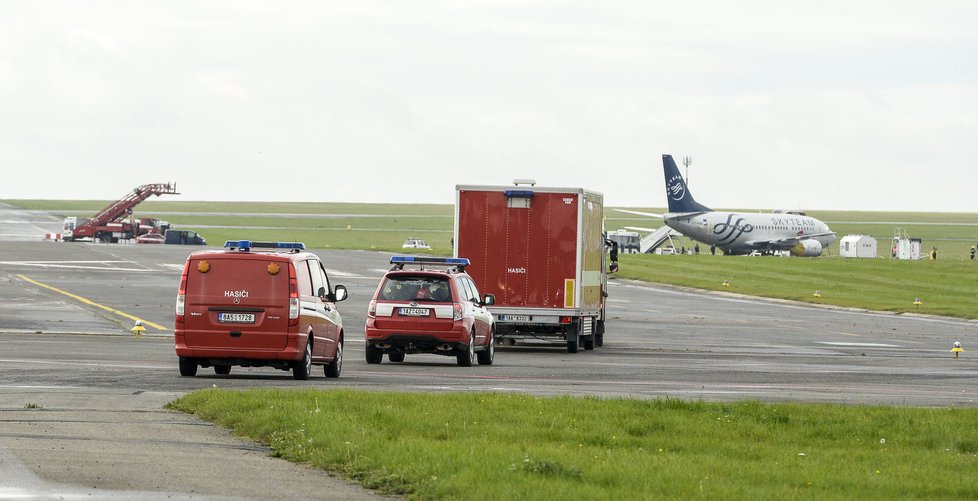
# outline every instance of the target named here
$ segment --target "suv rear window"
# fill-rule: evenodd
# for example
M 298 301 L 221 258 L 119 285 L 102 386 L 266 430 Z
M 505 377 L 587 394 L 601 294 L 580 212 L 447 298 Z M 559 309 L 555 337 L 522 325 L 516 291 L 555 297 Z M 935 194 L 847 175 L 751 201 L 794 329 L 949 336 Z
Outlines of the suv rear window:
M 453 300 L 448 279 L 443 277 L 427 276 L 405 276 L 389 276 L 386 281 L 378 296 L 378 300 L 424 301 L 439 302 L 449 302 Z

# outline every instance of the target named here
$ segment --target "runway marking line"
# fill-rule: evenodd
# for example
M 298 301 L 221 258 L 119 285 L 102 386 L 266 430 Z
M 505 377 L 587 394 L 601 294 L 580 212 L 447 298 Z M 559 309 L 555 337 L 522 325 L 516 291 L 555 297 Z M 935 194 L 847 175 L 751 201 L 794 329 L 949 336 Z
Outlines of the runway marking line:
M 152 327 L 158 330 L 164 331 L 168 330 L 166 327 L 140 318 L 110 307 L 95 302 L 83 297 L 57 288 L 34 280 L 22 274 L 16 275 L 23 280 L 38 286 L 64 295 L 83 303 L 93 306 L 134 321 L 140 321 L 144 325 Z

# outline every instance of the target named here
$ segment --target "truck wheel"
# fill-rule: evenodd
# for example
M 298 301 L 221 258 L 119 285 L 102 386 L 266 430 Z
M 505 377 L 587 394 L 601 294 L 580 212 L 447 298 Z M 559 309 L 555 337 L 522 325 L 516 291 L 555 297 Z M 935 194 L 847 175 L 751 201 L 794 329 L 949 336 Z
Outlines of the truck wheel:
M 593 350 L 595 346 L 595 338 L 593 334 L 592 336 L 586 337 L 585 337 L 583 341 L 583 345 L 585 350 Z
M 214 365 L 213 369 L 214 369 L 215 374 L 220 375 L 229 375 L 231 371 L 231 365 Z
M 468 367 L 472 366 L 475 355 L 474 347 L 475 343 L 474 335 L 474 331 L 470 333 L 470 338 L 468 344 L 467 349 L 457 355 L 457 365 L 464 367 Z
M 328 378 L 338 378 L 342 369 L 343 355 L 343 343 L 341 339 L 337 346 L 336 354 L 334 360 L 330 363 L 324 366 L 324 375 Z
M 488 344 L 485 349 L 477 353 L 477 356 L 479 365 L 492 365 L 494 360 L 495 342 L 495 336 L 490 333 L 490 339 Z
M 580 339 L 579 332 L 577 324 L 572 323 L 568 327 L 566 334 L 567 344 L 567 349 L 569 353 L 577 353 L 579 349 L 579 343 Z
M 401 352 L 390 352 L 392 353 L 388 353 L 388 357 L 391 362 L 397 362 L 399 363 L 404 361 L 405 357 L 405 353 Z
M 598 329 L 594 337 L 595 342 L 595 346 L 599 347 L 603 347 L 604 325 L 604 321 L 599 319 L 598 324 Z
M 371 345 L 367 345 L 365 351 L 365 358 L 367 364 L 380 364 L 383 356 L 383 352 L 379 349 Z
M 179 368 L 181 376 L 192 377 L 196 375 L 198 366 L 196 362 L 192 359 L 184 357 L 179 357 Z
M 312 366 L 311 351 L 311 343 L 307 342 L 302 359 L 293 367 L 293 377 L 297 380 L 305 380 L 309 378 Z

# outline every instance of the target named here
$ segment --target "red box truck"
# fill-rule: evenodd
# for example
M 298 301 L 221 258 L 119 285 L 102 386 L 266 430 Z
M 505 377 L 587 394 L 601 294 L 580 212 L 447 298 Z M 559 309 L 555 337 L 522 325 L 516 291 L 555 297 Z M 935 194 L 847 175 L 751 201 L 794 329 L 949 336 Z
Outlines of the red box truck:
M 517 180 L 513 186 L 456 186 L 454 255 L 468 257 L 474 263 L 466 269 L 482 292 L 495 295 L 495 305 L 490 308 L 496 320 L 496 339 L 503 344 L 513 344 L 520 339 L 564 340 L 569 352 L 576 353 L 581 344 L 587 351 L 603 344 L 607 292 L 608 254 L 605 250 L 611 245 L 611 270 L 617 269 L 617 246 L 607 242 L 603 233 L 603 195 L 581 188 L 556 188 L 538 187 L 530 180 Z

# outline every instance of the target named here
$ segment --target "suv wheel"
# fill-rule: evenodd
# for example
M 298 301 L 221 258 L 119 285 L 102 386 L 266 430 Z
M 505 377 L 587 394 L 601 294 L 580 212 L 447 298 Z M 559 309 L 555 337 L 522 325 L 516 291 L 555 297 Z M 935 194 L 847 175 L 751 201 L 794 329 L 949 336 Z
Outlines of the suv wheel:
M 365 349 L 365 358 L 367 364 L 380 364 L 383 356 L 383 352 L 379 349 L 373 346 L 368 344 Z
M 307 342 L 304 352 L 303 358 L 293 367 L 293 377 L 297 380 L 305 380 L 309 378 L 312 366 L 311 351 L 311 343 Z
M 192 359 L 184 357 L 179 357 L 179 368 L 181 376 L 192 377 L 196 375 L 198 366 L 196 362 Z
M 324 366 L 324 375 L 328 378 L 339 378 L 342 367 L 343 357 L 343 344 L 341 339 L 337 346 L 336 354 L 334 360 L 330 363 Z
M 494 334 L 490 334 L 490 338 L 488 343 L 484 350 L 477 353 L 478 361 L 479 365 L 492 365 L 494 359 L 495 343 L 495 338 Z
M 475 353 L 474 348 L 475 344 L 474 331 L 470 333 L 470 338 L 468 344 L 467 350 L 462 352 L 457 355 L 457 363 L 459 366 L 468 367 L 472 366 L 473 361 L 475 358 Z
M 405 358 L 405 353 L 401 352 L 390 352 L 392 353 L 388 353 L 388 357 L 391 362 L 403 362 Z
M 229 375 L 231 371 L 231 365 L 214 365 L 213 369 L 214 369 L 215 374 L 220 375 Z

